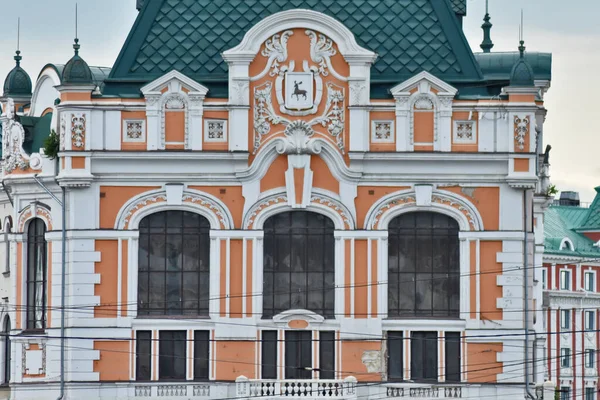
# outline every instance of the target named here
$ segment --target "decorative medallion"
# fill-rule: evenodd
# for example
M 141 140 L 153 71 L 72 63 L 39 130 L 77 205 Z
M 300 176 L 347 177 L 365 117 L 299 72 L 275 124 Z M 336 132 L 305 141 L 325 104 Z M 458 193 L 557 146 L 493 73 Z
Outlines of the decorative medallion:
M 460 144 L 471 144 L 476 143 L 476 125 L 475 121 L 454 121 L 454 131 L 453 142 Z

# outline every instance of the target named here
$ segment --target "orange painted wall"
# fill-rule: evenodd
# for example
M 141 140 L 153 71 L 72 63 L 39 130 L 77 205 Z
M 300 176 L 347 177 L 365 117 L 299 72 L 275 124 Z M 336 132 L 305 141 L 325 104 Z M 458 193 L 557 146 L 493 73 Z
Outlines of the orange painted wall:
M 433 143 L 434 139 L 434 115 L 433 111 L 429 112 L 414 112 L 414 143 Z
M 166 142 L 177 143 L 177 145 L 173 144 L 169 145 L 168 143 L 166 146 L 167 149 L 175 149 L 182 148 L 185 140 L 185 119 L 186 113 L 179 111 L 166 111 L 165 114 L 166 138 Z
M 16 246 L 17 248 L 17 269 L 16 274 L 17 282 L 23 282 L 23 246 L 22 242 L 17 242 Z M 22 291 L 22 285 L 18 284 L 16 286 L 16 296 L 17 304 L 24 304 L 24 299 Z M 16 312 L 16 329 L 22 329 L 22 316 L 23 312 Z
M 255 343 L 252 341 L 219 341 L 216 345 L 216 354 L 214 357 L 216 365 L 216 380 L 235 381 L 239 376 L 243 375 L 251 379 L 255 379 L 255 366 L 256 358 Z
M 503 294 L 502 287 L 497 285 L 497 277 L 502 274 L 502 264 L 496 261 L 498 253 L 502 251 L 502 241 L 480 241 L 480 295 L 481 319 L 495 320 L 499 320 L 503 319 L 503 310 L 497 307 L 497 299 L 502 298 Z
M 465 198 L 476 206 L 483 220 L 485 230 L 488 231 L 490 230 L 495 231 L 499 229 L 500 195 L 500 189 L 497 187 L 484 187 L 474 188 L 472 196 L 467 195 L 469 188 L 463 188 L 456 186 L 452 187 L 446 187 L 442 189 L 455 193 Z
M 85 169 L 85 165 L 86 157 L 72 157 L 71 160 L 72 169 Z
M 298 168 L 294 168 L 293 171 L 294 182 L 295 200 L 296 204 L 302 204 L 303 194 L 304 190 L 305 170 L 304 168 L 300 169 Z
M 100 229 L 113 229 L 115 224 L 116 217 L 119 211 L 124 204 L 133 197 L 147 191 L 158 189 L 160 187 L 144 186 L 101 186 L 100 189 L 101 196 L 100 201 Z M 102 197 L 102 193 L 104 193 L 104 197 Z
M 362 363 L 362 358 L 365 351 L 381 351 L 381 341 L 342 341 L 342 377 L 354 376 L 360 381 L 364 382 L 377 381 L 381 381 L 381 375 L 378 373 L 368 373 L 366 366 Z
M 108 382 L 113 381 L 129 381 L 129 360 L 130 343 L 127 341 L 94 341 L 94 350 L 100 351 L 100 360 L 94 360 L 93 371 L 100 374 L 100 381 Z
M 316 155 L 311 155 L 311 169 L 313 172 L 313 187 L 320 188 L 339 194 L 339 181 L 334 177 L 329 168 L 325 162 L 320 156 Z
M 467 363 L 466 367 L 467 375 L 467 379 L 469 383 L 480 383 L 497 382 L 497 375 L 503 373 L 503 364 L 497 361 L 497 354 L 503 351 L 503 343 L 467 343 Z
M 359 186 L 357 189 L 357 198 L 355 199 L 355 203 L 357 214 L 357 223 L 358 229 L 362 229 L 364 226 L 366 215 L 373 204 L 383 197 L 392 193 L 399 191 L 410 189 L 410 187 L 397 187 L 375 186 Z M 370 194 L 371 191 L 374 194 Z
M 274 160 L 269 169 L 265 175 L 261 180 L 260 185 L 260 189 L 262 193 L 269 190 L 286 186 L 285 177 L 285 172 L 288 168 L 288 163 L 286 155 L 280 155 Z
M 95 263 L 95 273 L 100 275 L 100 284 L 96 284 L 94 290 L 94 295 L 100 297 L 101 306 L 94 308 L 94 318 L 117 318 L 118 296 L 118 240 L 97 240 L 95 243 L 95 251 L 101 252 L 101 261 Z
M 525 158 L 515 158 L 514 161 L 514 171 L 517 172 L 529 172 L 529 159 Z
M 243 243 L 241 239 L 230 240 L 230 280 L 229 284 L 230 286 L 229 290 L 230 296 L 230 318 L 242 318 L 243 306 L 243 247 Z M 221 275 L 221 279 L 226 279 L 226 275 Z
M 379 281 L 378 278 L 378 253 L 377 240 L 371 240 L 371 282 L 375 283 Z M 373 284 L 371 287 L 371 309 L 372 317 L 375 318 L 378 316 L 378 296 L 379 284 Z
M 121 313 L 122 316 L 127 316 L 127 310 L 129 302 L 128 299 L 128 240 L 124 240 L 122 243 L 122 275 L 121 279 L 122 283 L 122 293 L 121 300 L 122 304 Z
M 351 253 L 352 249 L 351 244 L 351 240 L 345 240 L 344 246 L 345 246 L 344 250 L 345 254 L 344 262 L 345 266 L 344 273 L 344 283 L 345 313 L 345 317 L 350 317 L 351 313 L 351 290 L 350 286 L 351 278 Z
M 531 102 L 531 103 L 535 102 L 535 95 L 529 94 L 509 94 L 509 102 Z
M 241 229 L 244 204 L 245 200 L 242 194 L 242 186 L 227 186 L 223 187 L 215 186 L 189 186 L 190 189 L 202 191 L 207 193 L 221 200 L 227 207 L 232 215 L 234 222 L 236 228 Z M 225 192 L 221 193 L 223 189 Z
M 89 92 L 62 92 L 60 98 L 61 96 L 61 102 L 74 101 L 91 101 L 91 91 Z
M 355 254 L 354 277 L 354 300 L 355 304 L 354 308 L 355 318 L 359 319 L 362 318 L 367 318 L 369 313 L 368 308 L 368 258 L 367 240 L 355 240 Z
M 124 120 L 142 120 L 146 121 L 146 111 L 123 111 L 121 114 L 121 121 L 122 119 L 121 128 L 121 149 L 127 151 L 138 151 L 147 149 L 147 132 L 146 135 L 146 141 L 142 142 L 124 142 L 123 137 L 125 136 L 125 132 L 123 132 Z

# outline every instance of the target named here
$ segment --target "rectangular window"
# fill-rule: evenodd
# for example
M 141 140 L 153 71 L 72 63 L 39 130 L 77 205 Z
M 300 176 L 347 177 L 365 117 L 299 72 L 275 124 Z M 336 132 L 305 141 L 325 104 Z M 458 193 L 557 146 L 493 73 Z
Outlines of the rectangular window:
M 209 331 L 194 331 L 194 380 L 208 380 L 209 376 L 210 346 Z
M 561 387 L 560 390 L 560 399 L 563 400 L 570 400 L 571 398 L 570 391 L 570 387 Z
M 186 380 L 186 331 L 161 331 L 159 335 L 159 380 Z
M 136 336 L 136 380 L 141 381 L 151 380 L 151 342 L 151 331 L 137 331 Z
M 312 332 L 308 331 L 287 331 L 285 334 L 285 379 L 312 379 Z
M 561 290 L 571 290 L 571 274 L 569 270 L 561 270 L 560 273 Z
M 591 310 L 587 310 L 584 312 L 585 324 L 585 330 L 590 331 L 596 330 L 595 329 L 595 311 Z
M 26 278 L 27 302 L 26 313 L 28 330 L 42 330 L 46 328 L 47 282 L 47 243 L 45 237 L 46 228 L 44 222 L 40 218 L 35 218 L 28 224 L 27 243 L 27 274 Z
M 542 289 L 545 290 L 548 288 L 547 279 L 547 271 L 544 267 L 542 270 Z
M 569 368 L 570 366 L 570 349 L 568 348 L 561 348 L 561 367 L 564 368 Z
M 591 271 L 587 271 L 585 272 L 584 273 L 584 289 L 589 292 L 595 292 L 595 274 Z
M 335 332 L 331 331 L 321 331 L 319 334 L 319 367 L 320 373 L 319 375 L 320 379 L 335 379 Z
M 561 328 L 564 330 L 566 330 L 570 329 L 571 325 L 570 310 L 561 310 Z
M 262 340 L 261 341 L 261 375 L 262 379 L 277 379 L 277 353 L 278 355 L 277 346 L 278 343 L 277 338 L 277 331 L 266 331 L 266 330 L 261 333 Z
M 394 332 L 390 331 L 387 335 L 387 351 L 388 363 L 387 367 L 388 373 L 388 381 L 403 381 L 403 332 Z
M 589 388 L 585 388 L 585 400 L 594 400 L 596 399 L 595 395 L 596 393 L 596 389 L 591 387 L 587 387 Z
M 414 381 L 438 381 L 438 359 L 437 332 L 412 332 L 411 337 L 411 379 Z
M 595 366 L 595 350 L 591 349 L 587 349 L 585 352 L 585 364 L 587 368 L 594 368 Z
M 445 335 L 445 358 L 446 382 L 461 382 L 461 347 L 460 343 L 461 335 L 457 332 L 447 332 Z

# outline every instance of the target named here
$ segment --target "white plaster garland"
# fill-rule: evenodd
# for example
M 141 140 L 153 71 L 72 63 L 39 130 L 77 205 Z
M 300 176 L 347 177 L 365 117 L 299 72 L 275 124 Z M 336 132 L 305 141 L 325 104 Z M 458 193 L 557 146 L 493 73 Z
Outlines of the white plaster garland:
M 318 194 L 314 194 L 316 195 L 311 196 L 311 203 L 316 203 L 324 205 L 338 213 L 344 222 L 347 229 L 353 229 L 353 221 L 350 216 L 349 211 L 345 209 L 342 205 L 330 198 L 326 196 Z
M 516 116 L 514 117 L 515 133 L 515 145 L 521 150 L 525 150 L 525 139 L 529 132 L 530 124 L 530 120 L 528 116 L 522 117 Z
M 76 114 L 71 114 L 71 134 L 72 146 L 75 148 L 82 149 L 85 147 L 86 129 L 86 125 L 87 123 L 86 118 L 86 114 L 82 113 L 78 113 Z
M 15 120 L 15 108 L 13 99 L 9 98 L 5 107 L 6 111 L 4 116 L 0 120 L 2 127 L 2 143 L 4 160 L 2 166 L 5 173 L 10 173 L 17 169 L 25 170 L 30 167 L 34 169 L 39 169 L 43 166 L 40 157 L 35 153 L 30 157 L 23 148 L 23 144 L 25 140 L 25 131 L 22 125 Z M 33 165 L 30 164 L 33 156 Z

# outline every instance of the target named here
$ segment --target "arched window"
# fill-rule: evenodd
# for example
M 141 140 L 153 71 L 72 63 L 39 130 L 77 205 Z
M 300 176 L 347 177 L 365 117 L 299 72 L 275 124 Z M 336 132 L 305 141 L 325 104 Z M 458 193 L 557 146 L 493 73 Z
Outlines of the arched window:
M 427 212 L 415 212 L 401 215 L 392 220 L 389 226 L 388 305 L 388 317 L 413 317 L 458 318 L 460 297 L 459 284 L 460 267 L 459 262 L 459 225 L 454 219 L 442 214 Z
M 10 240 L 9 235 L 12 231 L 12 219 L 9 215 L 5 220 L 3 234 L 4 232 L 5 252 L 5 270 L 2 272 L 6 275 L 10 274 L 10 264 L 11 260 L 10 255 Z
M 147 216 L 140 222 L 138 285 L 138 316 L 186 315 L 197 316 L 208 316 L 209 304 L 210 242 L 209 234 L 210 226 L 208 220 L 201 215 L 182 211 L 164 211 Z
M 3 341 L 4 353 L 3 362 L 4 366 L 2 378 L 2 383 L 7 385 L 10 381 L 11 369 L 11 342 L 10 337 L 11 327 L 10 318 L 7 316 L 5 319 L 3 329 L 4 336 Z
M 334 254 L 334 223 L 329 219 L 319 214 L 301 211 L 295 211 L 278 214 L 268 219 L 264 226 L 264 249 L 263 318 L 270 318 L 277 314 L 290 309 L 307 309 L 328 318 L 334 318 L 334 293 L 335 277 Z
M 46 329 L 47 282 L 47 243 L 45 238 L 46 228 L 45 224 L 40 218 L 35 218 L 30 221 L 27 232 L 27 309 L 27 329 L 36 330 Z

